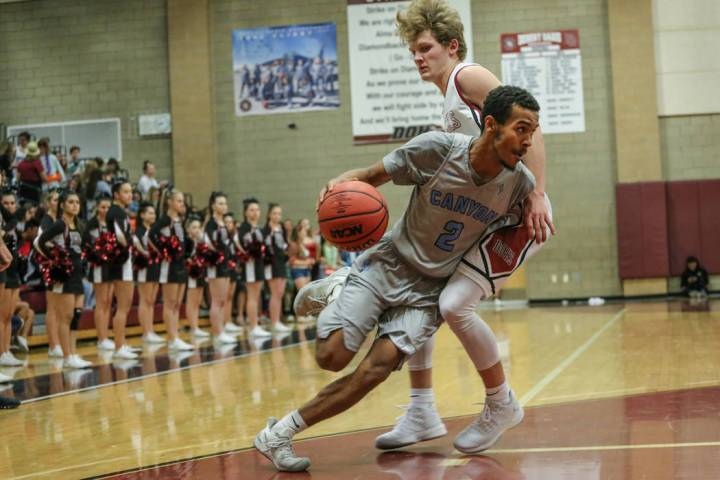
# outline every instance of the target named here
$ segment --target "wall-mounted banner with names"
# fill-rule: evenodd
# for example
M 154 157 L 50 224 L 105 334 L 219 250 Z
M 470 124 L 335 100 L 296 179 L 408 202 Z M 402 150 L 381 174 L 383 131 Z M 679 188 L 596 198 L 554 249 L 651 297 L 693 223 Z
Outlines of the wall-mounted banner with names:
M 411 1 L 383 0 L 347 0 L 349 58 L 350 64 L 353 134 L 354 144 L 384 143 L 404 141 L 426 131 L 441 128 L 443 98 L 437 87 L 432 83 L 422 81 L 408 48 L 397 35 L 395 18 L 398 11 L 407 7 Z M 470 0 L 449 0 L 450 5 L 457 9 L 464 24 L 464 35 L 468 49 L 466 61 L 472 61 L 472 36 L 470 8 Z
M 578 29 L 547 32 L 515 33 L 505 33 L 501 35 L 502 67 L 502 80 L 504 84 L 520 86 L 531 92 L 540 103 L 540 123 L 543 134 L 585 132 L 585 122 L 581 57 Z

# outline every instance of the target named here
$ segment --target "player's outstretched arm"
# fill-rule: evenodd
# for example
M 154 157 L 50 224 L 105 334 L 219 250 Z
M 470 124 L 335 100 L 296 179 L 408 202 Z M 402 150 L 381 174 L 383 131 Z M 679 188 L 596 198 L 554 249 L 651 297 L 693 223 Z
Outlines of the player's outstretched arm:
M 319 205 L 327 194 L 331 191 L 335 185 L 350 181 L 359 181 L 367 183 L 375 187 L 382 185 L 391 180 L 390 176 L 386 171 L 383 162 L 379 161 L 368 167 L 350 170 L 330 180 L 320 192 L 316 206 L 316 211 L 319 207 Z

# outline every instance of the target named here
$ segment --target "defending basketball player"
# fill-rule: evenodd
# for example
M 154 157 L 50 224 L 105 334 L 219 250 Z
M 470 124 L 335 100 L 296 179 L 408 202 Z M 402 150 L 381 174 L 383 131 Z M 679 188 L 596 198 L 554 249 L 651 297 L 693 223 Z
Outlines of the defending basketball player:
M 454 440 L 455 447 L 465 453 L 481 452 L 493 445 L 506 430 L 522 422 L 523 412 L 505 377 L 494 334 L 490 328 L 476 313 L 479 302 L 495 294 L 519 266 L 538 251 L 551 233 L 555 234 L 549 200 L 544 192 L 544 173 L 545 155 L 541 132 L 538 127 L 524 161 L 537 180 L 535 188 L 525 201 L 521 221 L 486 235 L 465 256 L 439 298 L 440 313 L 466 349 L 486 388 L 486 405 L 479 417 Z M 476 135 L 480 134 L 482 109 L 489 91 L 501 84 L 496 76 L 482 66 L 463 62 L 467 49 L 463 35 L 463 26 L 458 13 L 443 0 L 414 0 L 406 11 L 397 14 L 398 34 L 408 45 L 421 78 L 436 85 L 444 96 L 443 119 L 445 131 Z M 411 387 L 409 408 L 393 430 L 376 438 L 376 446 L 381 449 L 397 448 L 445 435 L 447 431 L 435 407 L 432 385 L 432 352 L 434 343 L 433 338 L 408 360 Z M 295 305 L 305 314 L 318 312 L 339 293 L 345 272 L 339 271 L 335 276 L 308 286 L 305 292 L 299 292 Z
M 391 231 L 356 260 L 338 297 L 320 313 L 317 326 L 316 360 L 323 369 L 339 371 L 348 365 L 370 332 L 377 328 L 377 336 L 368 354 L 355 371 L 325 387 L 315 398 L 279 421 L 271 419 L 255 440 L 255 447 L 282 471 L 300 471 L 309 468 L 309 459 L 296 457 L 292 448 L 292 436 L 306 428 L 346 410 L 359 401 L 403 363 L 405 358 L 414 354 L 432 337 L 442 321 L 438 313 L 438 298 L 448 279 L 456 269 L 466 251 L 487 233 L 518 220 L 510 211 L 534 190 L 534 178 L 521 161 L 532 144 L 533 135 L 537 128 L 539 107 L 531 94 L 519 88 L 502 86 L 495 89 L 488 95 L 482 115 L 484 130 L 480 138 L 452 133 L 432 132 L 420 135 L 370 167 L 349 171 L 330 181 L 327 189 L 343 182 L 357 179 L 377 187 L 391 180 L 397 184 L 415 186 L 407 209 Z

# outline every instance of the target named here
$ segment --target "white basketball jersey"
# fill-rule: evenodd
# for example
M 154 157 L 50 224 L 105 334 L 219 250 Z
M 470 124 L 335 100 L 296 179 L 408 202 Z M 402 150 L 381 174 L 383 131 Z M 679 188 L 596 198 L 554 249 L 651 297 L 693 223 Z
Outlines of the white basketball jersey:
M 460 133 L 472 136 L 479 136 L 481 132 L 481 108 L 463 97 L 462 93 L 459 89 L 456 78 L 457 74 L 464 68 L 475 64 L 462 62 L 455 66 L 449 78 L 444 100 L 443 111 L 443 130 L 449 133 Z

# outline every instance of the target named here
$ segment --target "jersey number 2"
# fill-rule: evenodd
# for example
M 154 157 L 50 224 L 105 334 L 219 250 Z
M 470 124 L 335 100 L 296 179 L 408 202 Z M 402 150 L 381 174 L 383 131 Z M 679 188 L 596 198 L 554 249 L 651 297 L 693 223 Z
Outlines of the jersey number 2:
M 455 247 L 454 243 L 460 236 L 464 228 L 464 223 L 453 221 L 448 221 L 443 228 L 445 233 L 440 234 L 435 243 L 435 246 L 446 252 L 451 252 Z

